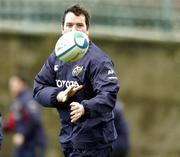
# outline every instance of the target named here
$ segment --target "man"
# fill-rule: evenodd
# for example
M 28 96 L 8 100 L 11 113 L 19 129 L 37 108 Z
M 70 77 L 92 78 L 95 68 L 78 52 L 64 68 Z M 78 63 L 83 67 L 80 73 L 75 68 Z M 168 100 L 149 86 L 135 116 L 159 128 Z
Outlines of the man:
M 129 132 L 127 122 L 123 113 L 122 104 L 122 102 L 121 101 L 117 101 L 116 105 L 113 111 L 114 113 L 114 120 L 115 126 L 117 133 L 118 137 L 117 138 L 113 144 L 113 150 L 112 157 L 127 157 L 129 153 L 130 146 L 129 145 Z
M 47 107 L 55 107 L 60 115 L 62 128 L 59 139 L 63 149 L 65 157 L 103 157 L 109 157 L 112 150 L 112 142 L 116 139 L 117 135 L 114 124 L 112 111 L 115 105 L 117 94 L 119 89 L 118 80 L 115 74 L 112 61 L 90 40 L 90 45 L 87 53 L 82 59 L 75 62 L 61 62 L 55 55 L 54 50 L 49 56 L 47 61 L 35 78 L 34 87 L 34 96 L 37 101 Z M 74 5 L 65 11 L 62 20 L 62 34 L 72 31 L 81 31 L 89 35 L 89 13 L 78 5 Z
M 28 87 L 26 80 L 23 76 L 19 75 L 13 75 L 9 80 L 9 89 L 13 100 L 11 105 L 10 107 L 10 111 L 7 118 L 6 118 L 4 126 L 4 131 L 9 132 L 9 131 L 13 131 L 14 132 L 13 139 L 13 143 L 15 147 L 15 151 L 13 154 L 14 157 L 42 157 L 44 156 L 44 152 L 46 141 L 46 137 L 42 127 L 40 116 L 39 106 L 35 100 L 33 100 L 32 92 Z
M 2 132 L 2 116 L 0 112 L 0 147 L 1 149 L 2 139 L 2 135 L 3 137 Z

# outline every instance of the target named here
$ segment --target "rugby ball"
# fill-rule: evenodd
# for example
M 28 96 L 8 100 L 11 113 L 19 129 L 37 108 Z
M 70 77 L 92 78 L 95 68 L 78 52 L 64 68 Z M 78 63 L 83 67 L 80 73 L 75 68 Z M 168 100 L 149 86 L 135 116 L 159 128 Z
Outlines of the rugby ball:
M 89 39 L 87 35 L 87 34 L 84 33 L 79 31 L 71 31 L 64 34 L 60 37 L 56 43 L 55 48 L 55 53 L 59 60 L 66 62 L 73 62 L 78 60 L 82 58 L 86 53 L 88 49 L 89 45 Z

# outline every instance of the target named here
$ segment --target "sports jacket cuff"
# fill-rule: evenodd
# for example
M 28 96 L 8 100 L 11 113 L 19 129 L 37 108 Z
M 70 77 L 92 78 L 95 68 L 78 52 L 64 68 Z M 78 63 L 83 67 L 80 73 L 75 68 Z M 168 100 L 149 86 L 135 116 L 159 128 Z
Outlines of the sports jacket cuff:
M 90 109 L 88 106 L 89 105 L 84 102 L 80 103 L 84 106 L 85 114 L 86 117 L 90 118 L 94 118 L 99 116 L 99 115 L 95 110 L 94 112 L 91 110 Z
M 57 97 L 58 93 L 62 90 L 59 89 L 57 89 L 52 93 L 51 98 L 51 103 L 54 105 L 56 105 L 60 103 L 59 101 L 58 103 Z

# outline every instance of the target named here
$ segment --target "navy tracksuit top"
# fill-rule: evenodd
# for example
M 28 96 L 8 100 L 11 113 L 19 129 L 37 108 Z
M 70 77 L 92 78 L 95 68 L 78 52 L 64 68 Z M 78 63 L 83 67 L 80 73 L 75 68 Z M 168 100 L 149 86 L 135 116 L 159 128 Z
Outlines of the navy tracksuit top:
M 39 73 L 36 75 L 34 83 L 34 97 L 38 102 L 44 106 L 49 107 L 55 107 L 58 111 L 60 115 L 61 123 L 61 130 L 59 139 L 63 147 L 72 147 L 76 149 L 98 148 L 102 148 L 111 145 L 114 140 L 116 139 L 117 135 L 114 125 L 114 118 L 112 110 L 114 108 L 119 88 L 118 80 L 116 75 L 114 71 L 113 63 L 104 52 L 100 49 L 91 41 L 89 48 L 85 56 L 81 59 L 75 62 L 62 62 L 55 56 L 55 52 L 52 52 L 43 66 Z M 57 102 L 56 97 L 59 92 L 66 89 L 69 85 L 84 85 L 83 89 L 70 98 L 64 103 Z M 85 110 L 85 114 L 79 119 L 74 123 L 70 122 L 70 102 L 78 102 L 84 106 Z
M 34 148 L 38 145 L 39 146 L 44 146 L 46 143 L 46 138 L 45 133 L 42 126 L 41 121 L 39 105 L 33 98 L 32 91 L 28 89 L 22 91 L 11 104 L 11 112 L 13 112 L 15 117 L 15 132 L 23 134 L 25 138 L 25 141 L 24 143 L 21 147 L 17 147 L 23 151 L 23 147 L 24 149 L 26 145 L 28 145 Z

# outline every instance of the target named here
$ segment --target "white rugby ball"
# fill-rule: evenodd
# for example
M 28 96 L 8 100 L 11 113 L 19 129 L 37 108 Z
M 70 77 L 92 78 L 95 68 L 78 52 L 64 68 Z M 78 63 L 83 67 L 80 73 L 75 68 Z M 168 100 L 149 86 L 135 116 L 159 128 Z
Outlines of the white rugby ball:
M 87 34 L 84 33 L 79 31 L 71 31 L 62 35 L 58 40 L 55 46 L 55 53 L 58 58 L 62 61 L 67 62 L 71 62 L 76 61 L 82 58 L 86 53 L 88 49 L 89 45 L 89 39 L 87 35 Z

